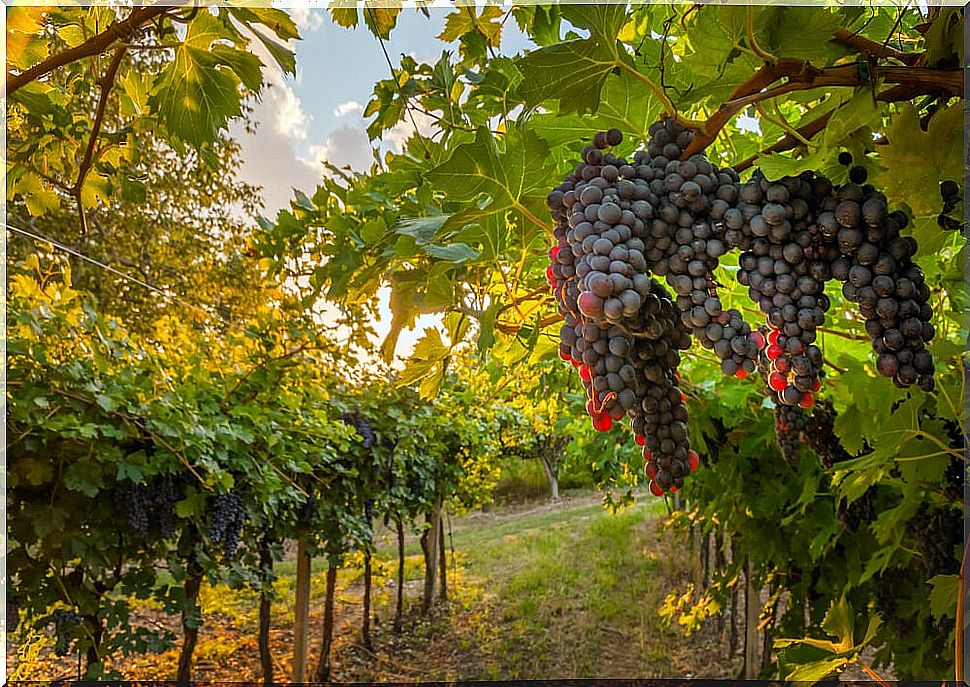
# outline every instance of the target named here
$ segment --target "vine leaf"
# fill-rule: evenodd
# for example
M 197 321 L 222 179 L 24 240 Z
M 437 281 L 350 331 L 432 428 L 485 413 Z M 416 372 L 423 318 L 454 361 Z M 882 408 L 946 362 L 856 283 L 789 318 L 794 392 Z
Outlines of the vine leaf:
M 518 89 L 518 95 L 530 106 L 549 100 L 559 100 L 559 112 L 595 112 L 600 103 L 600 93 L 609 74 L 620 64 L 630 64 L 630 59 L 617 40 L 617 36 L 626 19 L 625 6 L 617 4 L 598 5 L 563 5 L 562 15 L 575 26 L 589 30 L 590 38 L 570 40 L 533 51 L 516 62 L 524 78 Z
M 889 144 L 882 149 L 880 159 L 885 172 L 880 179 L 890 204 L 907 203 L 916 215 L 938 213 L 941 206 L 939 182 L 947 179 L 962 180 L 961 162 L 963 147 L 963 114 L 960 106 L 952 105 L 938 111 L 930 118 L 926 133 L 920 127 L 919 116 L 912 104 L 905 104 L 886 134 Z
M 844 596 L 837 601 L 833 600 L 824 618 L 821 626 L 824 632 L 838 640 L 834 641 L 805 637 L 797 639 L 779 639 L 775 641 L 775 648 L 784 650 L 780 657 L 780 661 L 793 669 L 784 677 L 789 681 L 817 681 L 855 661 L 860 653 L 874 638 L 882 622 L 878 615 L 870 616 L 865 634 L 858 644 L 854 638 L 855 612 Z M 833 654 L 834 656 L 804 661 L 804 654 L 798 649 L 806 649 Z M 803 654 L 795 661 L 790 660 L 800 653 Z
M 426 177 L 432 185 L 443 190 L 449 200 L 468 204 L 465 208 L 448 219 L 443 225 L 443 229 L 459 229 L 468 224 L 480 221 L 497 213 L 512 211 L 521 218 L 539 226 L 544 226 L 543 218 L 546 214 L 545 199 L 549 179 L 555 177 L 555 170 L 549 162 L 548 147 L 535 133 L 517 128 L 509 129 L 503 138 L 504 150 L 499 148 L 498 142 L 486 128 L 480 127 L 473 142 L 459 145 L 449 159 L 427 172 Z M 488 201 L 478 203 L 484 195 Z
M 173 60 L 158 77 L 153 98 L 159 115 L 172 135 L 197 147 L 215 138 L 219 129 L 225 126 L 229 118 L 241 116 L 239 82 L 250 80 L 254 63 L 258 71 L 258 57 L 225 46 L 218 52 L 212 51 L 212 45 L 218 41 L 234 39 L 233 33 L 209 13 L 203 12 L 190 24 L 185 40 L 176 50 Z
M 400 373 L 397 383 L 401 387 L 408 386 L 418 383 L 420 396 L 424 398 L 433 398 L 439 391 L 444 377 L 451 348 L 444 343 L 438 330 L 433 327 L 429 327 L 418 341 L 412 355 L 409 359 L 404 370 Z
M 931 613 L 937 618 L 949 617 L 956 618 L 956 603 L 959 598 L 959 575 L 951 574 L 949 575 L 937 575 L 927 581 L 933 587 L 930 596 L 930 605 Z

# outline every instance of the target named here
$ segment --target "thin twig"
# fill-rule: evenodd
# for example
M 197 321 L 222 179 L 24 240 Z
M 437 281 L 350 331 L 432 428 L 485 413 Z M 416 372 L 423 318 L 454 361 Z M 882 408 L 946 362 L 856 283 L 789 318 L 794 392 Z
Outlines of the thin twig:
M 13 75 L 8 70 L 6 80 L 7 96 L 11 95 L 21 87 L 47 74 L 60 67 L 83 58 L 98 55 L 107 51 L 115 42 L 132 36 L 141 26 L 166 12 L 170 8 L 166 6 L 153 6 L 133 9 L 131 13 L 126 19 L 112 24 L 104 31 L 75 47 L 54 55 L 19 74 Z
M 94 156 L 94 150 L 100 133 L 104 118 L 109 94 L 114 84 L 117 73 L 126 51 L 124 47 L 119 47 L 115 52 L 103 77 L 99 83 L 100 89 L 100 96 L 93 123 L 90 138 L 81 163 L 79 167 L 77 179 L 72 190 L 77 202 L 81 223 L 81 232 L 83 236 L 87 233 L 87 228 L 81 194 L 83 184 L 93 162 Z
M 801 141 L 793 136 L 786 134 L 783 138 L 771 146 L 734 166 L 735 171 L 741 172 L 752 166 L 760 157 L 773 153 L 786 151 L 795 148 Z M 820 117 L 797 129 L 802 139 L 809 140 L 824 128 L 835 111 L 831 110 Z
M 746 39 L 748 44 L 748 48 L 757 56 L 766 62 L 773 64 L 777 62 L 777 57 L 763 50 L 757 42 L 754 32 L 753 5 L 748 5 L 746 13 Z
M 911 66 L 918 64 L 923 58 L 923 53 L 911 52 L 903 52 L 876 42 L 845 29 L 837 29 L 834 35 L 835 41 L 856 50 L 861 54 L 873 57 L 896 60 Z
M 761 118 L 770 123 L 774 124 L 801 143 L 808 146 L 810 142 L 804 137 L 789 123 L 785 119 L 778 106 L 777 102 L 773 103 L 776 114 L 775 118 L 767 113 L 762 103 L 757 103 L 755 107 Z

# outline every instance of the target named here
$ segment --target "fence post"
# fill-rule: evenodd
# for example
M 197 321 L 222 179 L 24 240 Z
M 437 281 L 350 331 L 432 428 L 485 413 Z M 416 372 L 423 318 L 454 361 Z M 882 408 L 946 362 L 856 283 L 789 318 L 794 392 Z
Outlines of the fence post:
M 292 671 L 292 683 L 306 682 L 308 632 L 311 561 L 305 536 L 301 535 L 298 540 L 296 577 L 295 588 L 296 603 L 294 623 L 294 653 Z

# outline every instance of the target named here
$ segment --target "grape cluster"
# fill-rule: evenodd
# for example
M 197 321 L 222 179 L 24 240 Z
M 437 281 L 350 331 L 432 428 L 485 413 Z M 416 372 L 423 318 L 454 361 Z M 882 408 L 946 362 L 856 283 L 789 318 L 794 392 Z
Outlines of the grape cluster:
M 714 354 L 725 374 L 743 378 L 760 369 L 776 407 L 811 409 L 822 383 L 824 358 L 816 339 L 831 303 L 824 291 L 827 280 L 841 280 L 845 299 L 858 305 L 877 356 L 876 369 L 903 388 L 916 383 L 926 392 L 934 388 L 933 361 L 925 345 L 934 337 L 929 291 L 920 268 L 911 260 L 917 248 L 914 238 L 900 236 L 908 220 L 902 212 L 889 212 L 885 197 L 866 183 L 867 173 L 861 165 L 849 169 L 849 182 L 839 186 L 812 171 L 772 181 L 758 170 L 743 185 L 733 169 L 718 169 L 701 153 L 681 160 L 695 133 L 670 119 L 651 125 L 649 141 L 628 160 L 606 150 L 623 142 L 619 129 L 597 133 L 582 152 L 582 160 L 547 199 L 555 224 L 556 245 L 551 248 L 547 278 L 565 322 L 560 332 L 560 356 L 578 367 L 591 399 L 587 407 L 596 429 L 606 431 L 627 413 L 634 418 L 638 440 L 680 452 L 681 446 L 671 447 L 669 437 L 652 436 L 648 417 L 669 430 L 669 423 L 654 416 L 653 403 L 644 408 L 646 387 L 638 382 L 649 360 L 675 371 L 677 361 L 667 361 L 667 352 L 688 348 L 692 336 Z M 766 328 L 751 329 L 737 309 L 724 310 L 714 274 L 721 256 L 733 249 L 740 250 L 738 279 L 766 318 Z M 674 294 L 677 327 L 651 338 L 646 348 L 637 341 L 647 327 L 663 329 L 648 299 L 659 294 L 650 275 L 663 276 Z M 806 414 L 779 410 L 776 418 L 785 456 L 793 458 L 811 420 Z M 819 451 L 824 463 L 842 457 L 830 431 Z M 940 189 L 952 210 L 956 193 L 952 184 Z M 678 486 L 666 477 L 652 478 L 655 484 Z M 843 152 L 839 162 L 851 166 L 852 155 Z M 663 351 L 652 350 L 658 340 Z
M 370 419 L 364 416 L 357 410 L 352 413 L 343 413 L 342 418 L 343 422 L 353 427 L 357 433 L 362 439 L 362 446 L 367 449 L 372 448 L 376 443 L 376 437 Z
M 171 538 L 175 531 L 175 519 L 174 506 L 183 496 L 180 486 L 167 479 L 159 478 L 146 483 L 122 482 L 115 487 L 114 494 L 116 501 L 121 507 L 130 526 L 144 536 L 151 532 L 153 522 L 163 538 Z
M 875 506 L 874 488 L 870 487 L 859 497 L 850 503 L 845 499 L 839 500 L 836 506 L 836 517 L 849 532 L 855 533 L 863 526 L 875 521 L 877 514 Z
M 853 458 L 842 445 L 841 441 L 834 432 L 836 412 L 830 400 L 826 399 L 816 404 L 812 412 L 811 422 L 807 434 L 808 442 L 817 455 L 823 468 L 830 469 L 836 464 Z
M 813 393 L 819 389 L 823 358 L 821 351 L 815 344 L 818 326 L 822 324 L 830 302 L 824 291 L 824 282 L 831 277 L 828 262 L 838 256 L 834 247 L 823 243 L 813 219 L 813 211 L 831 190 L 831 184 L 811 173 L 770 182 L 758 170 L 748 182 L 740 186 L 736 210 L 741 216 L 740 236 L 731 243 L 740 249 L 738 281 L 748 287 L 749 296 L 765 315 L 769 330 L 764 354 L 771 363 L 766 380 L 777 405 L 809 407 L 814 403 Z
M 802 446 L 808 441 L 806 433 L 810 431 L 811 422 L 809 417 L 801 408 L 782 405 L 776 405 L 774 411 L 776 437 L 782 452 L 783 456 L 788 463 L 793 465 L 797 464 Z
M 75 612 L 69 610 L 59 609 L 52 612 L 48 619 L 48 623 L 54 625 L 55 644 L 54 649 L 55 655 L 62 657 L 68 654 L 73 630 L 81 620 L 80 616 Z
M 210 503 L 210 523 L 207 534 L 210 541 L 217 544 L 222 544 L 224 557 L 232 558 L 238 549 L 241 530 L 246 518 L 242 500 L 239 494 L 233 491 L 215 496 Z
M 908 222 L 905 214 L 898 211 L 889 213 L 884 196 L 867 185 L 862 187 L 851 183 L 838 189 L 838 203 L 832 212 L 822 213 L 817 220 L 825 236 L 838 242 L 842 256 L 831 264 L 832 277 L 843 282 L 842 294 L 847 300 L 857 303 L 877 357 L 876 368 L 879 374 L 893 379 L 898 387 L 905 388 L 915 383 L 925 392 L 935 388 L 933 358 L 925 346 L 936 334 L 931 321 L 933 310 L 929 303 L 930 292 L 921 269 L 911 259 L 918 247 L 913 237 L 899 235 Z
M 640 154 L 636 166 L 604 150 L 623 141 L 620 130 L 596 133 L 593 144 L 583 150 L 583 161 L 547 198 L 555 224 L 556 245 L 551 248 L 547 278 L 565 322 L 560 330 L 560 356 L 577 367 L 588 396 L 587 411 L 596 430 L 605 431 L 625 416 L 630 416 L 637 443 L 643 446 L 653 494 L 682 488 L 684 476 L 696 468 L 700 459 L 690 450 L 686 430 L 687 411 L 675 371 L 680 361 L 679 351 L 690 347 L 690 333 L 681 321 L 667 291 L 651 277 L 645 250 L 648 224 L 654 213 L 652 199 L 657 200 L 646 178 L 648 168 Z
M 695 135 L 672 120 L 652 124 L 647 150 L 636 153 L 638 175 L 649 181 L 651 195 L 649 200 L 658 209 L 649 226 L 649 248 L 647 253 L 653 273 L 664 276 L 676 295 L 682 321 L 702 345 L 716 355 L 725 374 L 744 378 L 755 370 L 760 349 L 765 345 L 763 336 L 748 325 L 736 309 L 723 310 L 713 273 L 720 259 L 738 239 L 743 219 L 736 207 L 739 175 L 731 168 L 720 170 L 699 153 L 684 161 L 678 160 Z
M 938 216 L 937 222 L 940 227 L 952 231 L 963 231 L 966 227 L 965 223 L 950 215 L 962 201 L 959 186 L 956 181 L 946 180 L 941 183 L 940 188 L 941 198 L 943 202 L 943 207 L 941 212 Z

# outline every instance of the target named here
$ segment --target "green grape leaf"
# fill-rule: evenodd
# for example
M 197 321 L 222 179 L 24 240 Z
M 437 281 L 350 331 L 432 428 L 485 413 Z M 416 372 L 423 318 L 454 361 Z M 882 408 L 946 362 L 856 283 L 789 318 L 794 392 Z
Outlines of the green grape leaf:
M 495 214 L 511 211 L 525 221 L 544 229 L 547 211 L 544 199 L 548 192 L 548 179 L 553 178 L 554 170 L 550 165 L 547 146 L 535 133 L 512 127 L 502 138 L 503 150 L 489 131 L 482 126 L 478 131 L 474 142 L 459 145 L 448 160 L 428 171 L 425 176 L 430 183 L 445 192 L 449 200 L 463 203 L 467 207 L 445 221 L 444 227 L 457 229 Z M 483 196 L 488 197 L 484 203 L 480 202 Z
M 176 50 L 173 61 L 165 67 L 156 80 L 152 100 L 159 115 L 172 135 L 197 147 L 215 138 L 219 129 L 225 126 L 229 118 L 241 115 L 238 78 L 224 59 L 210 50 L 214 42 L 233 38 L 232 33 L 208 12 L 202 12 L 190 23 L 185 40 Z
M 848 659 L 835 657 L 811 662 L 799 665 L 792 670 L 785 678 L 787 681 L 796 682 L 807 682 L 812 683 L 817 682 L 829 675 L 845 667 L 848 663 Z
M 890 205 L 907 204 L 916 215 L 938 214 L 942 206 L 939 188 L 941 180 L 962 180 L 963 126 L 963 113 L 961 105 L 955 104 L 939 110 L 930 118 L 926 132 L 921 131 L 918 114 L 912 105 L 905 103 L 886 134 L 889 144 L 881 148 L 880 162 L 884 170 L 880 180 Z
M 960 579 L 959 575 L 937 575 L 927 580 L 932 587 L 930 594 L 930 609 L 933 616 L 939 619 L 946 617 L 956 618 L 956 605 L 959 600 L 959 589 Z
M 365 23 L 370 31 L 376 36 L 385 40 L 389 39 L 391 32 L 396 25 L 398 16 L 402 10 L 399 2 L 390 2 L 388 6 L 376 7 L 364 6 L 364 15 Z
M 429 398 L 434 396 L 439 388 L 446 368 L 446 364 L 451 350 L 449 346 L 445 345 L 438 330 L 432 327 L 428 327 L 415 346 L 414 352 L 399 375 L 397 385 L 403 387 L 419 383 L 419 392 L 422 398 Z
M 464 243 L 456 243 L 445 246 L 431 245 L 424 249 L 428 254 L 436 258 L 457 264 L 476 259 L 480 253 Z
M 356 3 L 343 6 L 343 3 L 336 3 L 330 9 L 332 21 L 336 24 L 344 28 L 355 28 L 359 22 L 359 15 Z
M 530 53 L 515 62 L 524 77 L 516 93 L 529 106 L 537 105 L 548 100 L 558 100 L 560 113 L 595 111 L 599 107 L 602 88 L 608 76 L 617 65 L 617 51 L 592 40 L 579 39 L 556 44 Z

